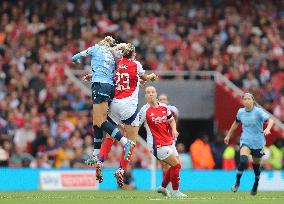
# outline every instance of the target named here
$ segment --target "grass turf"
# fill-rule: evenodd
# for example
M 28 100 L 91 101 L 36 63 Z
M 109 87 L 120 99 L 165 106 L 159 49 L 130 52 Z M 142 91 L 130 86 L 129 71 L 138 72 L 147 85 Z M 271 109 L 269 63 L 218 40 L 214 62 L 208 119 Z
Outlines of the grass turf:
M 109 204 L 134 204 L 161 203 L 165 204 L 188 203 L 220 204 L 224 203 L 235 204 L 235 203 L 242 204 L 277 204 L 284 203 L 284 192 L 259 192 L 257 196 L 252 196 L 247 192 L 240 192 L 236 193 L 228 192 L 199 192 L 195 191 L 191 192 L 183 192 L 190 196 L 186 199 L 182 199 L 178 200 L 170 198 L 164 198 L 162 195 L 152 191 L 143 191 L 117 190 L 115 191 L 31 191 L 9 192 L 0 192 L 0 204 L 89 204 L 93 204 L 97 203 L 100 204 L 104 203 Z

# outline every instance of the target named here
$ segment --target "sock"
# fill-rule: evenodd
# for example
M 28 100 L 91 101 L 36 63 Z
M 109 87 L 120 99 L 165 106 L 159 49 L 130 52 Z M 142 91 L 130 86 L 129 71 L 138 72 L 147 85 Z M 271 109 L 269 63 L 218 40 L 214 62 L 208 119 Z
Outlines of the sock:
M 162 171 L 163 180 L 162 178 L 163 181 L 168 171 Z
M 170 181 L 171 168 L 170 168 L 165 172 L 163 172 L 163 174 L 164 176 L 163 175 L 162 187 L 166 188 L 168 184 Z
M 124 170 L 125 170 L 127 166 L 131 160 L 131 159 L 135 146 L 133 146 L 130 151 L 131 155 L 130 153 L 130 156 L 128 160 L 124 160 L 124 156 L 125 154 L 124 149 L 121 156 L 120 164 L 120 167 Z
M 99 154 L 103 138 L 103 130 L 97 126 L 93 126 L 94 132 L 94 147 L 93 156 L 95 156 Z
M 103 142 L 101 148 L 99 155 L 99 158 L 101 162 L 104 162 L 107 158 L 108 155 L 110 151 L 114 141 L 113 140 L 112 138 L 106 137 Z
M 170 182 L 171 180 L 173 190 L 178 190 L 179 188 L 180 176 L 180 172 L 181 166 L 182 165 L 178 164 L 175 166 L 171 167 L 170 178 Z
M 128 140 L 122 135 L 118 128 L 116 128 L 113 124 L 108 121 L 104 121 L 106 122 L 102 123 L 101 128 L 106 132 L 112 137 L 119 141 L 120 141 L 121 144 L 124 145 L 126 144 Z
M 242 176 L 243 172 L 246 168 L 248 160 L 248 157 L 245 155 L 241 155 L 240 158 L 240 163 L 239 161 L 238 169 L 236 177 L 236 183 L 239 184 L 240 184 L 240 180 Z
M 255 182 L 258 183 L 260 176 L 261 171 L 260 170 L 260 164 L 253 164 L 253 168 L 255 176 Z

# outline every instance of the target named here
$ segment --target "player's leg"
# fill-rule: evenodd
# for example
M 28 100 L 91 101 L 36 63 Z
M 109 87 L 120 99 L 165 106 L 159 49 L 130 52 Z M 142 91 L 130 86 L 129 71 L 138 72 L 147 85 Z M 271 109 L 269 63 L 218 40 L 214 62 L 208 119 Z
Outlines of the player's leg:
M 188 196 L 179 191 L 180 175 L 181 166 L 180 163 L 179 159 L 174 152 L 170 156 L 163 160 L 163 161 L 169 165 L 170 165 L 169 172 L 170 177 L 170 181 L 172 185 L 173 190 L 172 191 L 171 196 L 177 198 L 184 198 Z M 162 183 L 162 187 L 167 187 L 164 185 L 168 185 L 170 183 L 164 182 L 166 183 Z M 166 177 L 165 181 L 167 181 L 167 174 Z
M 95 102 L 97 102 L 93 108 L 94 114 L 93 123 L 114 138 L 118 140 L 124 147 L 126 153 L 124 158 L 128 159 L 130 152 L 131 149 L 134 144 L 134 142 L 133 142 L 122 135 L 118 128 L 113 124 L 107 120 L 107 116 L 108 104 L 111 100 L 113 98 L 114 92 L 114 88 L 112 85 L 108 84 L 99 83 L 98 88 L 97 88 L 95 93 L 94 94 L 95 96 L 93 97 Z
M 254 172 L 255 176 L 255 180 L 251 191 L 251 195 L 256 195 L 257 193 L 259 181 L 260 177 L 261 169 L 260 170 L 261 159 L 264 154 L 263 150 L 259 149 L 257 150 L 252 150 L 253 167 Z
M 123 151 L 120 162 L 120 167 L 115 173 L 115 178 L 116 176 L 118 186 L 122 187 L 123 186 L 124 176 L 124 172 L 127 166 L 131 160 L 132 155 L 135 147 L 135 145 L 131 148 L 130 153 L 130 155 L 128 159 L 125 159 L 125 151 Z M 126 137 L 132 141 L 136 142 L 139 129 L 139 127 L 138 126 L 126 125 L 125 124 L 124 129 L 126 133 Z
M 103 139 L 103 131 L 100 127 L 101 123 L 106 120 L 107 113 L 108 107 L 108 101 L 112 98 L 111 94 L 112 90 L 101 90 L 102 88 L 102 84 L 98 83 L 94 82 L 96 83 L 92 83 L 92 90 L 93 110 L 93 119 L 94 139 L 94 150 L 92 154 L 85 162 L 88 165 L 94 165 L 97 163 L 102 141 Z M 113 90 L 113 86 L 109 85 L 108 88 Z M 101 94 L 105 91 L 104 95 Z
M 107 160 L 108 156 L 109 153 L 114 142 L 114 138 L 113 138 L 107 134 L 102 143 L 99 155 L 99 160 L 103 162 L 106 160 Z
M 163 176 L 162 179 L 162 183 L 168 183 L 166 187 L 167 189 L 167 187 L 170 183 L 170 177 L 169 172 L 170 174 L 169 168 L 170 170 L 170 164 L 169 166 L 166 162 L 162 161 L 158 161 L 160 162 Z M 163 193 L 163 189 L 159 187 L 157 190 L 158 193 Z M 162 186 L 164 186 L 163 184 Z
M 248 157 L 251 153 L 251 151 L 248 146 L 244 145 L 242 145 L 240 151 L 240 160 L 238 166 L 236 177 L 236 181 L 234 185 L 233 185 L 231 190 L 236 193 L 240 185 L 240 182 L 243 172 L 247 167 Z

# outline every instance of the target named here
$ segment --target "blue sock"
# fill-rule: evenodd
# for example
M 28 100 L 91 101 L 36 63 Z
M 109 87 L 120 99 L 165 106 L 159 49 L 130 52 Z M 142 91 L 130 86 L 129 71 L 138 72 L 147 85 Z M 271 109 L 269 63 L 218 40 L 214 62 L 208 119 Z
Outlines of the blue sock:
M 108 121 L 106 121 L 102 123 L 101 128 L 102 130 L 106 132 L 111 136 L 117 140 L 120 141 L 123 136 L 119 130 L 119 129 L 114 126 L 113 124 Z
M 240 180 L 242 176 L 243 172 L 246 168 L 247 167 L 248 157 L 245 155 L 241 155 L 240 157 L 240 161 L 238 166 L 238 170 L 236 178 L 236 183 L 239 184 L 240 182 Z
M 100 150 L 101 148 L 101 146 L 103 138 L 103 130 L 97 126 L 95 126 L 97 125 L 93 126 L 94 132 L 94 149 L 96 150 Z

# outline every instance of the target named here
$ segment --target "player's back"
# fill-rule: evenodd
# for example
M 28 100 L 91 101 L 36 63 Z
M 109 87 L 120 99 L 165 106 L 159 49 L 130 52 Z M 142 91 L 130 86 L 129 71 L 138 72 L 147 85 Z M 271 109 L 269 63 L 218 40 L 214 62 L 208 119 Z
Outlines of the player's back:
M 114 99 L 122 99 L 126 98 L 138 101 L 139 83 L 140 85 L 139 76 L 143 75 L 145 71 L 143 69 L 140 63 L 131 59 L 123 58 L 122 59 L 118 61 L 116 68 L 115 80 L 116 84 L 115 93 Z
M 113 55 L 107 46 L 97 44 L 87 49 L 88 54 L 92 57 L 91 62 L 92 69 L 93 73 L 92 78 L 92 82 L 96 82 L 107 83 L 113 84 L 113 74 L 115 70 L 115 59 Z

